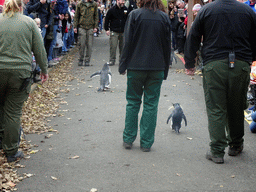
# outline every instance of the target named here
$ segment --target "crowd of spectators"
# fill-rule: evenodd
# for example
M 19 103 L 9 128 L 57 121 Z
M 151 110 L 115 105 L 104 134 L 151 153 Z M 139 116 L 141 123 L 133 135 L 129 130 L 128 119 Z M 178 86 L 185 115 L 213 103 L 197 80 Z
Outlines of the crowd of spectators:
M 66 54 L 77 43 L 78 39 L 78 34 L 74 32 L 73 21 L 76 9 L 76 6 L 79 0 L 23 0 L 23 14 L 35 20 L 38 26 L 43 38 L 45 47 L 47 53 L 48 61 L 48 66 L 49 68 L 55 65 L 59 62 L 61 56 Z M 98 36 L 101 32 L 103 28 L 103 19 L 106 14 L 106 4 L 99 0 L 94 0 L 98 3 L 99 26 L 98 31 L 93 36 Z M 0 14 L 2 9 L 2 5 L 4 4 L 4 0 L 0 0 Z
M 184 47 L 186 39 L 187 32 L 188 18 L 188 0 L 169 0 L 168 3 L 168 13 L 171 21 L 172 35 L 172 46 L 175 51 L 175 53 L 183 54 L 184 52 Z M 209 3 L 215 0 L 201 0 L 201 4 L 195 4 L 192 9 L 194 17 L 195 16 L 196 16 L 198 11 L 202 8 L 201 7 L 208 3 Z M 256 12 L 256 0 L 237 0 L 248 5 Z
M 48 66 L 49 68 L 57 64 L 61 55 L 65 55 L 77 42 L 78 38 L 78 34 L 74 33 L 73 20 L 77 4 L 79 0 L 23 0 L 24 6 L 23 14 L 28 16 L 35 20 L 40 26 L 41 33 L 44 40 L 48 58 Z M 172 47 L 175 51 L 175 53 L 184 54 L 184 47 L 187 33 L 188 9 L 188 0 L 168 0 L 168 14 L 171 20 L 172 40 Z M 97 32 L 93 34 L 96 37 L 102 34 L 104 18 L 108 9 L 117 3 L 115 0 L 110 1 L 94 0 L 98 3 L 99 26 Z M 201 4 L 197 4 L 192 8 L 194 16 L 195 16 L 202 6 L 215 0 L 201 0 Z M 237 0 L 243 3 L 248 4 L 256 13 L 256 0 Z M 137 4 L 136 0 L 126 0 L 125 4 L 129 9 L 137 8 Z M 5 0 L 0 0 L 0 13 L 1 11 L 1 7 Z

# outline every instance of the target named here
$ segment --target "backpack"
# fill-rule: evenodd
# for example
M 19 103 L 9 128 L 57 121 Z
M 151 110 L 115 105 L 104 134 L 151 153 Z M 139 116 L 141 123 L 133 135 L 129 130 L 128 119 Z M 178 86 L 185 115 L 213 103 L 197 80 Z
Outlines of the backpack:
M 66 14 L 68 11 L 68 2 L 65 0 L 57 0 L 57 4 L 55 5 L 56 13 L 59 14 Z

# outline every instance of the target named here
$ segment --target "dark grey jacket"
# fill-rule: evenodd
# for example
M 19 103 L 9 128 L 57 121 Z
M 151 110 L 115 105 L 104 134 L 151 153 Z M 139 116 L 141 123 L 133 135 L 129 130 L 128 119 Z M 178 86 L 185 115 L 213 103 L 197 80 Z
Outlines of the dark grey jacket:
M 119 68 L 119 72 L 120 74 L 124 73 L 126 69 L 135 70 L 165 70 L 165 79 L 167 78 L 170 61 L 171 44 L 170 40 L 171 26 L 170 20 L 166 13 L 159 10 L 155 11 L 144 8 L 140 8 L 131 12 L 128 16 L 124 32 L 124 37 L 125 41 L 120 63 Z
M 201 51 L 204 65 L 212 61 L 217 60 L 227 59 L 229 52 L 234 49 L 236 57 L 236 59 L 248 62 L 251 62 L 256 59 L 256 15 L 251 8 L 247 5 L 234 0 L 217 0 L 206 5 L 200 10 L 193 23 L 188 36 L 186 40 L 184 56 L 185 56 L 185 67 L 188 69 L 193 68 L 195 63 L 196 53 L 199 48 L 201 42 L 201 38 L 203 35 L 203 46 Z

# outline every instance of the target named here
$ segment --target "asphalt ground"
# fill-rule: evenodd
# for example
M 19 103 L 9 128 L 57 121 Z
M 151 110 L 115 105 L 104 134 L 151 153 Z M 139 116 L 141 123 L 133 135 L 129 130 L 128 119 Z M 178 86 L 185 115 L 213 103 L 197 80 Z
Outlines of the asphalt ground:
M 168 79 L 163 82 L 159 104 L 158 117 L 154 144 L 150 152 L 146 153 L 140 150 L 139 141 L 139 134 L 131 150 L 125 150 L 122 145 L 122 134 L 124 127 L 126 100 L 126 76 L 119 75 L 117 65 L 111 66 L 112 78 L 111 89 L 104 92 L 97 92 L 99 85 L 99 77 L 90 79 L 91 74 L 102 69 L 103 64 L 109 60 L 109 38 L 104 33 L 95 38 L 93 52 L 90 67 L 77 67 L 77 60 L 74 61 L 73 71 L 69 71 L 76 77 L 73 81 L 68 82 L 69 93 L 62 93 L 61 97 L 66 101 L 67 105 L 61 105 L 58 113 L 64 114 L 50 119 L 49 125 L 58 130 L 60 134 L 53 134 L 50 139 L 45 139 L 45 134 L 40 135 L 32 134 L 26 136 L 27 140 L 31 140 L 31 143 L 38 145 L 39 152 L 26 159 L 21 160 L 21 164 L 27 167 L 18 170 L 18 174 L 28 173 L 35 174 L 17 185 L 18 191 L 25 192 L 71 192 L 88 192 L 94 187 L 100 192 L 158 192 L 181 191 L 256 191 L 256 152 L 255 148 L 256 142 L 255 135 L 250 132 L 248 123 L 245 121 L 245 136 L 244 151 L 236 157 L 231 157 L 225 154 L 225 164 L 215 164 L 205 158 L 205 154 L 209 147 L 208 125 L 202 85 L 202 77 L 198 76 L 191 77 L 179 72 L 184 66 L 181 60 L 177 58 L 178 63 L 173 65 L 169 72 Z M 172 103 L 180 103 L 187 118 L 188 124 L 186 128 L 183 121 L 179 136 L 172 131 L 166 121 L 172 110 L 168 110 Z

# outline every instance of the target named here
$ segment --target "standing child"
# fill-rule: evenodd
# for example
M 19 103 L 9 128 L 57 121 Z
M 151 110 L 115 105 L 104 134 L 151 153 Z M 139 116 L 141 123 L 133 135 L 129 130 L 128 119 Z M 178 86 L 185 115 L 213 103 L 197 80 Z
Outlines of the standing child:
M 69 12 L 67 12 L 64 16 L 64 18 L 62 22 L 62 30 L 63 40 L 64 46 L 63 44 L 62 50 L 64 53 L 69 51 L 69 47 L 68 49 L 67 44 L 69 31 L 71 24 L 71 18 Z

